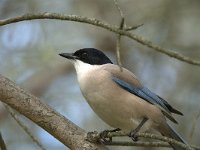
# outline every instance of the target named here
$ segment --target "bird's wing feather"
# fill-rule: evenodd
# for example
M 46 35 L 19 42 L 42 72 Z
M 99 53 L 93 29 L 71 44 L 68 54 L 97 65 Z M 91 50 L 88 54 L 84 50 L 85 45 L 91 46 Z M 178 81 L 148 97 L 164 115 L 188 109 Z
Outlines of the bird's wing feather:
M 152 92 L 147 88 L 142 86 L 138 86 L 130 83 L 124 80 L 119 78 L 119 76 L 117 77 L 113 75 L 112 78 L 113 81 L 127 91 L 135 95 L 136 95 L 146 101 L 154 105 L 155 105 L 160 108 L 164 115 L 172 121 L 172 122 L 177 123 L 177 122 L 173 117 L 171 114 L 170 110 L 168 108 L 165 104 L 166 101 L 162 101 L 164 100 Z

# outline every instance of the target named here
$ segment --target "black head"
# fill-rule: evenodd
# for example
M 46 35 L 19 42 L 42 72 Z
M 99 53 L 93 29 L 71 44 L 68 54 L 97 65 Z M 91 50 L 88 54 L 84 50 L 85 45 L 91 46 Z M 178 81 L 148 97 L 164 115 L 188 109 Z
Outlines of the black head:
M 112 64 L 111 60 L 102 52 L 99 50 L 92 48 L 85 48 L 83 49 L 78 50 L 74 53 L 65 53 L 59 54 L 59 55 L 69 59 L 75 60 L 79 60 L 92 65 L 100 65 L 110 63 Z

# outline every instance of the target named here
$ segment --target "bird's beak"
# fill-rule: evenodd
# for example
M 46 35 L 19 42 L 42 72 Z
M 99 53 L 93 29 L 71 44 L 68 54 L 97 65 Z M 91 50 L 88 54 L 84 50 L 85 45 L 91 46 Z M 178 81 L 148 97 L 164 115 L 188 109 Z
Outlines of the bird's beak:
M 74 53 L 60 53 L 59 55 L 68 59 L 72 59 L 73 60 L 77 58 L 77 57 L 72 54 Z

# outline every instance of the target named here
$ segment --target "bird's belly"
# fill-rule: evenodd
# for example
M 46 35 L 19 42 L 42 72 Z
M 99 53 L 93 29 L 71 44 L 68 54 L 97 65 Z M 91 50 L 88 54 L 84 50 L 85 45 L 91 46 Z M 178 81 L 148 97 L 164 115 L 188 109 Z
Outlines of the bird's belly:
M 133 128 L 134 125 L 131 122 L 131 116 L 125 111 L 116 107 L 116 105 L 109 102 L 107 101 L 110 101 L 102 97 L 101 98 L 93 97 L 94 95 L 91 97 L 89 96 L 87 99 L 90 106 L 97 115 L 105 122 L 109 125 L 115 128 L 125 129 L 129 128 Z M 136 123 L 135 121 L 134 124 Z
M 143 106 L 138 107 L 138 105 L 143 105 L 137 97 L 130 93 L 126 92 L 122 89 L 110 79 L 107 78 L 110 76 L 106 76 L 106 72 L 99 72 L 99 77 L 96 76 L 91 73 L 90 74 L 86 76 L 82 76 L 82 80 L 81 78 L 79 78 L 79 82 L 82 93 L 85 98 L 90 106 L 97 115 L 105 122 L 109 125 L 115 128 L 119 128 L 125 130 L 130 130 L 136 128 L 140 123 L 146 115 L 145 112 L 148 112 L 148 110 L 142 110 Z M 143 131 L 147 130 L 151 127 L 153 122 L 149 119 L 144 125 L 142 128 Z
M 94 90 L 90 92 L 83 93 L 83 94 L 90 106 L 97 115 L 105 122 L 112 127 L 117 128 L 118 128 L 129 131 L 136 128 L 142 120 L 143 118 L 141 115 L 134 111 L 134 106 L 132 107 L 129 106 L 135 104 L 130 104 L 120 98 L 120 96 L 113 99 L 113 97 L 109 95 L 113 95 L 112 94 L 107 92 L 110 92 L 105 90 L 106 89 L 101 89 L 101 90 L 100 94 L 99 92 Z M 147 121 L 142 128 L 143 131 L 145 131 L 149 129 L 151 125 L 151 121 Z

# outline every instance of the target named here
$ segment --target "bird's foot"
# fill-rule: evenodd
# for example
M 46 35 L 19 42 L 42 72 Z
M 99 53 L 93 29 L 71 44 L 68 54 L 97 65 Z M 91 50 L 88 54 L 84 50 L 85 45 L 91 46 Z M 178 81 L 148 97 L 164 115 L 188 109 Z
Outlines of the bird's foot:
M 137 132 L 136 130 L 132 130 L 129 134 L 129 136 L 134 142 L 138 141 L 138 137 L 137 134 L 136 136 Z
M 129 134 L 129 138 L 130 136 L 133 141 L 138 141 L 138 137 L 137 134 L 141 128 L 148 119 L 149 118 L 144 117 L 138 126 L 133 130 L 132 129 L 130 133 Z
M 109 130 L 105 130 L 101 132 L 100 131 L 100 135 L 99 133 L 100 137 L 103 141 L 103 142 L 107 143 L 112 142 L 112 137 L 108 137 L 108 134 L 114 132 L 120 131 L 120 130 L 118 127 L 117 129 Z

